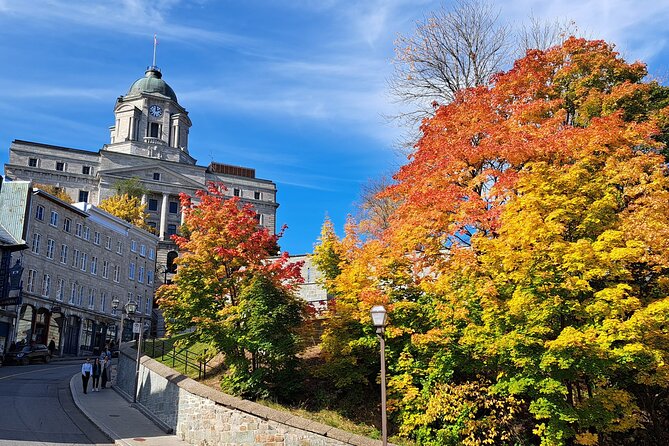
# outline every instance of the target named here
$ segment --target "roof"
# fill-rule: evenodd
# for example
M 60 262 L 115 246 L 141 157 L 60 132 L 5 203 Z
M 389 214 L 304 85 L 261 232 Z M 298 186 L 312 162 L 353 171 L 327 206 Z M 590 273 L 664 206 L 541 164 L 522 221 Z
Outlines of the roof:
M 28 200 L 31 187 L 31 183 L 27 181 L 4 181 L 0 190 L 0 217 L 0 241 L 5 245 L 24 245 L 24 228 L 26 213 L 28 209 Z
M 162 74 L 158 68 L 154 66 L 147 68 L 147 70 L 144 77 L 137 80 L 132 84 L 127 94 L 128 95 L 147 93 L 157 93 L 168 97 L 177 103 L 177 97 L 174 91 L 162 78 Z

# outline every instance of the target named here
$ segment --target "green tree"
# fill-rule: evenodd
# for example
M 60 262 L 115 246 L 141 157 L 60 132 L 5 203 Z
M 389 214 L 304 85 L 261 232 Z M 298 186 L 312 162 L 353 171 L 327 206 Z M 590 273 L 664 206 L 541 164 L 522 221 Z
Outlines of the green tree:
M 282 369 L 278 362 L 283 351 L 286 359 L 294 338 L 293 330 L 288 328 L 298 317 L 290 311 L 296 311 L 289 299 L 290 290 L 301 280 L 299 262 L 291 263 L 287 252 L 274 261 L 267 260 L 281 235 L 270 234 L 267 228 L 259 227 L 252 206 L 241 204 L 238 198 L 227 198 L 224 193 L 225 187 L 219 184 L 210 184 L 208 191 L 197 191 L 198 204 L 194 206 L 189 196 L 181 194 L 186 231 L 173 237 L 180 251 L 178 271 L 171 284 L 160 287 L 157 292 L 159 306 L 164 312 L 168 331 L 172 333 L 188 332 L 187 342 L 205 342 L 223 352 L 232 373 L 225 382 L 227 388 L 248 396 L 258 396 L 271 391 L 269 383 Z M 259 315 L 258 308 L 270 301 L 281 302 L 282 312 L 273 313 L 277 318 L 255 320 L 253 315 Z M 267 339 L 273 346 L 257 344 L 264 323 L 287 328 Z M 264 303 L 258 296 L 259 291 L 269 292 Z

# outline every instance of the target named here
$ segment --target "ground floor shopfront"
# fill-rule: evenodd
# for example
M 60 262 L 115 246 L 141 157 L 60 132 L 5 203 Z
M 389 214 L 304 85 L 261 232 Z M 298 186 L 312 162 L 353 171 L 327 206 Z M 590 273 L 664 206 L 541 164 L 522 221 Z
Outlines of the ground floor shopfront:
M 52 339 L 55 345 L 55 355 L 84 355 L 99 351 L 107 344 L 114 345 L 117 341 L 120 322 L 112 317 L 89 312 L 76 308 L 24 298 L 13 318 L 4 317 L 4 321 L 0 321 L 0 337 L 5 331 L 4 342 L 5 350 L 35 343 L 49 345 Z M 124 321 L 126 337 L 132 330 L 132 320 Z

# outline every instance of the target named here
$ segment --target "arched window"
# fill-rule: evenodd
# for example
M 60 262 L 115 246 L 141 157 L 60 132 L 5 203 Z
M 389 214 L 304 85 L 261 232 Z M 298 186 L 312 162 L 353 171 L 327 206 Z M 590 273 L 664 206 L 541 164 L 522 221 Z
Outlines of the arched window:
M 178 253 L 175 251 L 169 251 L 167 255 L 167 266 L 168 272 L 174 274 L 177 270 L 177 266 L 174 262 L 174 260 L 178 257 Z

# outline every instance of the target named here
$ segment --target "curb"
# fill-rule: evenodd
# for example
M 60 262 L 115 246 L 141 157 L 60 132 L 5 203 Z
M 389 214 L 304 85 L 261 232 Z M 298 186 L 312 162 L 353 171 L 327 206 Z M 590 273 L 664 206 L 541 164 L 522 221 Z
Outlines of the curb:
M 79 396 L 74 387 L 78 384 L 80 374 L 76 373 L 70 380 L 70 389 L 74 402 L 77 407 L 91 423 L 95 424 L 98 428 L 114 442 L 114 444 L 125 446 L 133 446 L 132 444 L 125 441 L 107 425 L 99 419 L 95 419 L 86 411 L 81 403 Z

